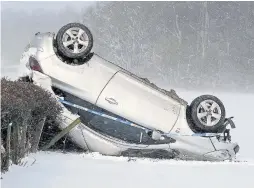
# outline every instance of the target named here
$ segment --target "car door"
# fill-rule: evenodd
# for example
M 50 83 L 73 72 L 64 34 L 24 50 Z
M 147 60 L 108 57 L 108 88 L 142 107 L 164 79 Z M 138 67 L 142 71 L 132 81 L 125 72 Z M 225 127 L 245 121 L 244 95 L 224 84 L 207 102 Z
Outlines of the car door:
M 118 71 L 114 76 L 107 85 L 102 92 L 97 102 L 97 106 L 98 106 L 127 119 L 145 127 L 160 130 L 165 132 L 169 132 L 172 128 L 176 122 L 180 111 L 180 103 L 177 101 L 164 94 L 132 76 L 126 72 Z

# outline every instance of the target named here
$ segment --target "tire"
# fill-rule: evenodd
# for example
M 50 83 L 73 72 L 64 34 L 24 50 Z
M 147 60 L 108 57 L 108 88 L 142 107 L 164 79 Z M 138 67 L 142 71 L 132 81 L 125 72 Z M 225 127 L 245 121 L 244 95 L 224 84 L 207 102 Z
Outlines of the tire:
M 84 58 L 90 53 L 93 46 L 93 38 L 92 34 L 88 28 L 84 25 L 79 23 L 70 23 L 68 24 L 63 26 L 58 32 L 56 38 L 56 47 L 59 54 L 66 58 L 75 59 L 82 59 Z M 79 36 L 79 32 L 83 32 L 83 34 L 80 33 L 81 35 Z
M 217 97 L 210 95 L 202 95 L 193 100 L 191 104 L 187 109 L 187 114 L 188 122 L 190 126 L 190 128 L 195 130 L 194 132 L 216 133 L 223 129 L 226 114 L 225 112 L 225 108 L 223 104 Z

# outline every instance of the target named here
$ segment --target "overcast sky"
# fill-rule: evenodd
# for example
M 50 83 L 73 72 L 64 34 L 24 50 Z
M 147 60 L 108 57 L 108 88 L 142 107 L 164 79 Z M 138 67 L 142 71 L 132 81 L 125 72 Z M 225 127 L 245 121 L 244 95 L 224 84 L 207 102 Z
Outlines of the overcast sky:
M 153 82 L 174 87 L 195 88 L 207 87 L 227 89 L 232 91 L 241 89 L 254 92 L 254 2 L 127 2 L 106 2 L 109 6 L 92 9 L 96 3 L 95 1 L 55 1 L 33 2 L 1 2 L 1 75 L 7 75 L 11 77 L 15 77 L 21 54 L 31 38 L 38 32 L 56 32 L 65 24 L 71 22 L 83 22 L 89 27 L 94 36 L 94 51 L 109 60 L 143 77 L 147 77 Z M 96 2 L 101 5 L 105 2 Z M 129 51 L 135 46 L 135 50 Z
M 91 5 L 94 4 L 94 1 L 71 1 L 31 1 L 27 1 L 21 2 L 23 1 L 19 1 L 15 2 L 1 2 L 1 9 L 3 10 L 10 9 L 19 11 L 20 10 L 25 10 L 25 11 L 41 9 L 46 9 L 52 11 L 59 11 L 59 9 L 62 9 L 68 7 L 74 8 L 74 9 L 79 11 L 83 8 Z

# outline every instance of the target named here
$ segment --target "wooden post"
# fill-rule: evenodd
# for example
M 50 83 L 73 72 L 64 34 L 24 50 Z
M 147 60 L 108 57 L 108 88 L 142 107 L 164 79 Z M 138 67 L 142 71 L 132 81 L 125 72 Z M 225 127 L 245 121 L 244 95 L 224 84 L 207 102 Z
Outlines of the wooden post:
M 13 150 L 12 155 L 13 163 L 17 165 L 19 161 L 19 126 L 17 122 L 19 120 L 15 120 L 13 128 L 12 140 L 13 146 Z
M 27 138 L 26 134 L 27 136 L 28 121 L 28 120 L 30 116 L 30 112 L 28 116 L 25 116 L 25 120 L 24 118 L 22 124 L 21 129 L 22 130 L 21 133 L 20 150 L 20 157 L 23 158 L 25 156 L 26 152 L 26 146 Z
M 48 149 L 52 146 L 65 135 L 69 132 L 77 125 L 81 122 L 80 118 L 78 118 L 74 121 L 59 133 L 51 140 L 49 144 L 47 144 L 44 148 L 43 146 L 42 150 L 46 150 Z
M 8 170 L 10 163 L 10 145 L 11 135 L 11 131 L 12 123 L 10 123 L 7 128 L 7 132 L 6 145 L 6 151 L 5 166 L 5 170 Z
M 4 172 L 5 162 L 4 160 L 6 159 L 6 153 L 5 149 L 3 145 L 3 143 L 2 136 L 0 140 L 1 142 L 0 146 L 1 144 L 1 160 L 0 162 L 1 170 L 3 170 Z
M 28 153 L 31 149 L 31 140 L 32 138 L 31 133 L 32 129 L 30 124 L 27 128 L 27 138 L 25 146 L 25 153 Z
M 39 143 L 41 136 L 42 131 L 46 120 L 46 117 L 44 117 L 38 124 L 35 129 L 35 133 L 34 131 L 33 138 L 31 139 L 33 139 L 31 148 L 31 152 L 33 152 L 33 153 L 37 152 Z

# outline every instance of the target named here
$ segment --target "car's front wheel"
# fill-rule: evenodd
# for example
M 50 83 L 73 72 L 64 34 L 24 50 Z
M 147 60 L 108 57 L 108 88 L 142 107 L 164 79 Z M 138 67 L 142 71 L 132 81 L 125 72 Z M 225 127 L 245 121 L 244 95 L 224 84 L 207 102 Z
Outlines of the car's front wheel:
M 78 23 L 69 23 L 61 28 L 58 32 L 56 38 L 57 49 L 60 55 L 64 56 L 65 58 L 76 59 L 85 58 L 90 52 L 93 46 L 93 37 L 90 31 L 85 25 Z
M 211 132 L 216 133 L 223 128 L 226 114 L 225 112 L 225 108 L 222 102 L 217 97 L 210 95 L 202 95 L 193 100 L 189 108 L 189 113 L 188 115 L 192 123 L 192 127 L 197 131 L 206 132 Z

